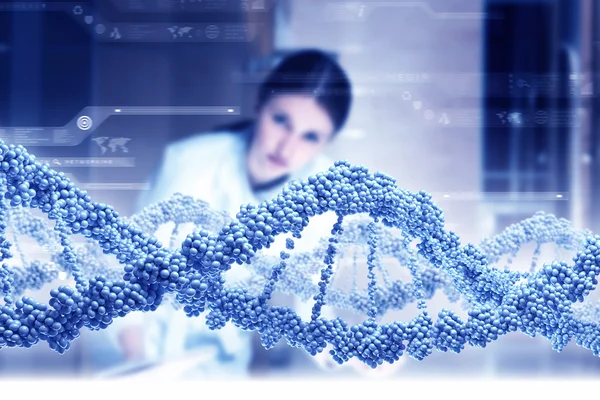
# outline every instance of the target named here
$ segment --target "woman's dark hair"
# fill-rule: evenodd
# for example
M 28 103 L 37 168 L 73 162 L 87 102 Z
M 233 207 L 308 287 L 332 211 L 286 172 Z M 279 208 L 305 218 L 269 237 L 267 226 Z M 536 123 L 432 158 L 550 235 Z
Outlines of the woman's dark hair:
M 345 72 L 335 60 L 323 51 L 310 49 L 296 52 L 284 58 L 267 77 L 260 86 L 257 101 L 257 109 L 261 109 L 272 97 L 284 94 L 306 94 L 314 97 L 319 104 L 324 108 L 329 115 L 337 132 L 344 126 L 350 111 L 352 100 L 352 91 L 351 84 Z M 252 121 L 244 121 L 228 126 L 225 130 L 237 131 L 242 130 L 252 125 Z
M 263 106 L 274 96 L 282 94 L 306 94 L 314 97 L 321 106 L 326 110 L 333 122 L 336 131 L 340 130 L 344 125 L 349 114 L 352 100 L 351 85 L 346 73 L 332 57 L 319 50 L 304 50 L 295 53 L 285 58 L 267 77 L 260 87 L 257 103 L 259 109 Z

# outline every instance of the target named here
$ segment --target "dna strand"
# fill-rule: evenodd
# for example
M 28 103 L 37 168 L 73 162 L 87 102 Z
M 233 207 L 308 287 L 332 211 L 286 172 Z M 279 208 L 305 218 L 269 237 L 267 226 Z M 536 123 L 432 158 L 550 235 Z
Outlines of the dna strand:
M 564 249 L 574 251 L 585 238 L 586 232 L 578 232 L 573 230 L 569 221 L 557 219 L 553 216 L 539 213 L 533 217 L 510 227 L 503 233 L 494 238 L 485 240 L 479 246 L 488 256 L 490 263 L 495 262 L 503 255 L 510 254 L 514 257 L 521 247 L 528 242 L 537 242 L 535 254 L 538 255 L 544 243 L 555 243 Z M 34 216 L 22 208 L 9 209 L 9 220 L 14 232 L 32 237 L 43 247 L 54 252 L 53 262 L 45 265 L 36 260 L 27 267 L 18 270 L 17 282 L 12 285 L 13 294 L 22 295 L 26 289 L 38 290 L 45 284 L 53 282 L 60 272 L 74 273 L 59 255 L 58 235 L 49 235 L 43 218 Z M 130 219 L 147 233 L 154 232 L 165 223 L 174 222 L 170 243 L 172 249 L 180 225 L 192 222 L 197 228 L 204 227 L 215 229 L 229 219 L 226 214 L 213 211 L 207 203 L 177 194 L 170 199 L 148 207 Z M 427 266 L 423 259 L 417 258 L 420 279 L 410 284 L 400 280 L 391 282 L 387 271 L 381 263 L 377 264 L 385 282 L 385 288 L 379 287 L 376 296 L 378 315 L 383 315 L 390 309 L 399 310 L 420 298 L 431 299 L 438 289 L 443 289 L 453 303 L 459 299 L 459 295 L 439 271 Z M 311 278 L 321 268 L 327 241 L 323 239 L 312 253 L 294 253 L 289 261 L 296 265 L 293 276 L 283 273 L 277 286 L 277 291 L 298 296 L 305 302 L 317 294 Z M 87 267 L 83 274 L 87 277 L 97 274 L 112 280 L 123 274 L 117 263 L 109 264 L 110 258 L 103 258 L 93 242 L 76 249 L 78 264 Z M 369 306 L 367 295 L 359 292 L 356 287 L 356 270 L 351 294 L 341 293 L 332 288 L 327 292 L 326 304 L 340 308 L 352 310 L 366 314 Z M 401 265 L 408 265 L 413 252 L 407 248 L 407 241 L 399 239 L 388 230 L 379 230 L 378 235 L 380 255 L 395 257 Z M 350 221 L 338 243 L 342 253 L 349 247 L 367 243 L 368 223 L 368 219 Z M 256 290 L 263 288 L 270 275 L 270 268 L 279 261 L 271 257 L 261 257 L 260 252 L 252 266 L 253 278 L 245 287 Z M 15 243 L 23 265 L 27 265 L 23 253 L 19 248 L 19 241 L 15 237 Z M 532 270 L 536 263 L 534 258 Z M 356 265 L 356 250 L 354 256 Z M 176 307 L 180 304 L 173 302 Z
M 445 231 L 442 211 L 431 202 L 431 196 L 424 192 L 412 193 L 398 188 L 392 178 L 382 173 L 370 174 L 366 168 L 339 161 L 327 171 L 288 185 L 278 197 L 257 205 L 243 205 L 235 219 L 225 223 L 216 234 L 203 229 L 187 236 L 179 248 L 169 250 L 135 224 L 150 228 L 159 222 L 160 217 L 123 219 L 110 206 L 94 202 L 63 175 L 37 162 L 23 147 L 0 144 L 0 175 L 6 201 L 0 205 L 0 255 L 4 261 L 12 256 L 6 233 L 9 215 L 31 229 L 36 225 L 23 213 L 10 214 L 13 208 L 36 208 L 56 222 L 53 241 L 38 237 L 50 246 L 63 247 L 57 264 L 71 272 L 76 282 L 75 289 L 64 285 L 52 290 L 48 306 L 25 296 L 13 302 L 14 271 L 5 263 L 0 274 L 6 304 L 0 308 L 0 347 L 30 347 L 44 340 L 58 353 L 64 353 L 83 328 L 106 329 L 114 319 L 135 311 L 150 312 L 159 307 L 166 295 L 172 294 L 188 316 L 197 316 L 208 310 L 206 321 L 210 329 L 219 329 L 227 323 L 259 333 L 264 346 L 269 349 L 284 337 L 288 344 L 315 355 L 331 345 L 330 355 L 340 364 L 355 358 L 374 368 L 386 362 L 393 363 L 405 353 L 420 361 L 435 350 L 459 352 L 467 345 L 484 347 L 508 332 L 520 331 L 531 336 L 538 334 L 551 340 L 555 350 L 561 351 L 571 340 L 599 355 L 598 324 L 592 319 L 576 315 L 572 307 L 583 300 L 596 287 L 600 260 L 597 235 L 572 231 L 568 222 L 540 213 L 491 240 L 481 242 L 484 251 L 471 244 L 461 247 L 457 234 Z M 324 252 L 320 267 L 321 276 L 310 321 L 303 321 L 292 308 L 268 305 L 276 284 L 288 281 L 287 289 L 306 296 L 306 287 L 290 283 L 302 276 L 290 252 L 313 216 L 333 211 L 338 218 Z M 333 275 L 335 257 L 352 238 L 366 240 L 369 285 L 365 296 L 346 297 L 327 290 Z M 551 242 L 577 252 L 572 265 L 556 261 L 533 272 L 523 273 L 492 267 L 489 261 L 514 252 L 526 241 Z M 78 233 L 115 258 L 122 268 L 113 280 L 97 273 L 107 266 L 87 267 L 92 269 L 84 272 L 68 236 Z M 390 281 L 386 292 L 377 286 L 378 250 L 403 258 L 413 276 L 412 288 L 395 286 Z M 425 293 L 452 286 L 451 297 L 458 293 L 469 302 L 468 318 L 464 321 L 453 311 L 443 309 L 435 322 L 424 304 Z M 271 272 L 260 294 L 254 294 L 246 287 L 226 287 L 223 274 L 235 264 L 250 264 L 256 271 Z M 329 320 L 320 314 L 327 301 L 366 311 L 368 319 L 352 326 L 340 318 Z M 377 323 L 377 316 L 387 309 L 404 306 L 408 301 L 417 301 L 422 312 L 410 322 Z M 277 264 L 269 270 L 273 260 L 258 262 L 260 249 L 269 248 L 277 236 L 291 234 Z M 343 219 L 360 213 L 372 219 L 347 230 Z M 53 269 L 38 266 L 37 280 L 51 280 Z M 37 282 L 20 276 L 20 290 Z M 318 263 L 305 262 L 305 270 L 316 270 Z M 391 236 L 391 228 L 401 231 L 401 238 Z M 316 258 L 300 254 L 301 263 Z M 409 250 L 409 244 L 416 240 L 416 251 Z M 96 271 L 96 276 L 86 280 L 85 274 Z M 208 223 L 217 223 L 219 218 L 209 218 Z M 547 226 L 538 221 L 552 222 Z

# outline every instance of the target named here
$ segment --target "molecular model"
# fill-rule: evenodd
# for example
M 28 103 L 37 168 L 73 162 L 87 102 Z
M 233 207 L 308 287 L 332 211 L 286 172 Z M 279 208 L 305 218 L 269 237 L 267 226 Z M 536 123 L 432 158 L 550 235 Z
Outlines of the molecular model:
M 541 212 L 478 244 L 461 245 L 457 234 L 445 230 L 442 212 L 425 192 L 411 193 L 397 187 L 392 177 L 341 161 L 318 175 L 291 183 L 275 198 L 257 205 L 242 205 L 235 219 L 210 209 L 207 203 L 178 194 L 129 218 L 122 218 L 112 207 L 94 201 L 60 173 L 39 162 L 22 147 L 0 143 L 0 187 L 4 200 L 0 202 L 0 292 L 6 303 L 0 307 L 0 347 L 30 347 L 45 340 L 53 350 L 63 354 L 82 329 L 104 329 L 131 312 L 152 312 L 164 303 L 174 305 L 193 318 L 205 312 L 207 325 L 214 330 L 229 324 L 259 333 L 264 347 L 271 348 L 281 340 L 315 355 L 327 349 L 335 361 L 341 364 L 355 358 L 372 367 L 399 360 L 404 353 L 420 361 L 435 350 L 459 352 L 467 345 L 483 347 L 505 334 L 516 331 L 549 339 L 557 352 L 572 340 L 600 356 L 598 306 L 574 307 L 595 289 L 600 271 L 600 236 L 574 230 L 569 222 Z M 366 255 L 368 287 L 359 291 L 355 281 L 350 292 L 333 288 L 336 261 L 348 256 Z M 338 217 L 328 238 L 310 252 L 295 252 L 295 245 L 313 216 L 332 212 Z M 310 320 L 304 321 L 293 308 L 269 304 L 274 291 L 296 294 L 304 301 L 315 300 Z M 537 244 L 530 270 L 521 272 L 495 266 L 503 256 L 513 257 L 525 244 Z M 445 308 L 436 315 L 428 313 L 426 301 L 440 290 L 453 302 L 463 299 L 468 315 L 464 318 Z M 176 238 L 180 224 L 191 223 L 198 228 L 178 245 L 173 239 L 166 247 L 151 234 L 166 221 L 176 224 L 171 238 Z M 536 268 L 541 246 L 548 243 L 576 253 L 572 264 L 556 261 Z M 64 285 L 50 291 L 48 305 L 22 295 L 55 281 L 61 273 L 71 274 L 76 287 Z M 325 304 L 366 314 L 364 322 L 352 325 L 341 318 L 329 319 L 321 314 Z M 36 242 L 51 254 L 50 261 L 27 261 L 20 245 L 22 235 Z M 408 322 L 380 323 L 379 318 L 389 310 L 399 310 L 416 302 L 420 314 Z M 413 282 L 393 280 L 381 261 L 385 255 L 408 267 Z M 245 285 L 226 285 L 226 271 L 244 264 L 254 275 Z M 285 237 L 285 249 L 277 258 L 260 250 L 271 247 L 279 236 Z M 10 265 L 13 249 L 20 254 L 20 265 Z M 82 245 L 71 242 L 71 237 L 83 239 Z M 55 221 L 53 229 L 46 228 L 46 221 Z M 12 232 L 14 245 L 7 236 Z M 317 284 L 312 279 L 320 273 Z

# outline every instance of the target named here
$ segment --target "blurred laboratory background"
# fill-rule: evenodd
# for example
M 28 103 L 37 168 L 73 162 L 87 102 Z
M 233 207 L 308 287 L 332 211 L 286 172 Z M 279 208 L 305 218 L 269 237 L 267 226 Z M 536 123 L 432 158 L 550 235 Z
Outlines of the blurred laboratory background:
M 259 83 L 280 58 L 298 49 L 317 48 L 328 52 L 345 68 L 353 85 L 354 101 L 347 125 L 327 152 L 330 159 L 344 159 L 393 176 L 401 188 L 432 193 L 434 202 L 443 209 L 447 226 L 467 242 L 476 243 L 541 210 L 569 219 L 575 228 L 600 232 L 600 149 L 600 99 L 595 92 L 600 85 L 600 0 L 428 0 L 424 1 L 244 0 L 107 0 L 91 2 L 0 2 L 0 136 L 4 141 L 26 145 L 29 151 L 66 174 L 97 201 L 111 204 L 124 216 L 135 212 L 135 199 L 153 183 L 149 179 L 167 144 L 252 115 Z M 394 367 L 371 370 L 357 366 L 336 366 L 312 360 L 303 350 L 282 345 L 267 351 L 255 340 L 248 375 L 264 377 L 314 376 L 320 378 L 358 376 L 533 377 L 591 377 L 600 374 L 600 359 L 571 343 L 562 353 L 553 352 L 550 341 L 513 332 L 483 348 L 469 348 L 460 354 L 435 352 L 423 361 L 405 359 Z M 108 336 L 86 330 L 65 355 L 59 355 L 42 343 L 31 349 L 8 348 L 0 350 L 0 378 L 24 376 L 81 377 L 135 373 Z M 527 270 L 530 264 L 512 263 L 511 268 Z M 398 319 L 410 319 L 410 313 L 399 314 Z

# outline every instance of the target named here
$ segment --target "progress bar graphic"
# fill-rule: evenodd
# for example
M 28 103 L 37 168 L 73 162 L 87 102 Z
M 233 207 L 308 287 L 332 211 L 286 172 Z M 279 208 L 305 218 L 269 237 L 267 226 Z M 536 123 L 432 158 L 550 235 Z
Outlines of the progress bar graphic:
M 10 144 L 29 146 L 75 146 L 80 144 L 89 136 L 105 121 L 111 116 L 130 115 L 152 115 L 156 116 L 181 115 L 220 116 L 225 115 L 240 116 L 240 106 L 186 106 L 178 107 L 162 106 L 146 107 L 91 106 L 85 108 L 69 121 L 65 126 L 59 127 L 0 127 L 0 139 Z

